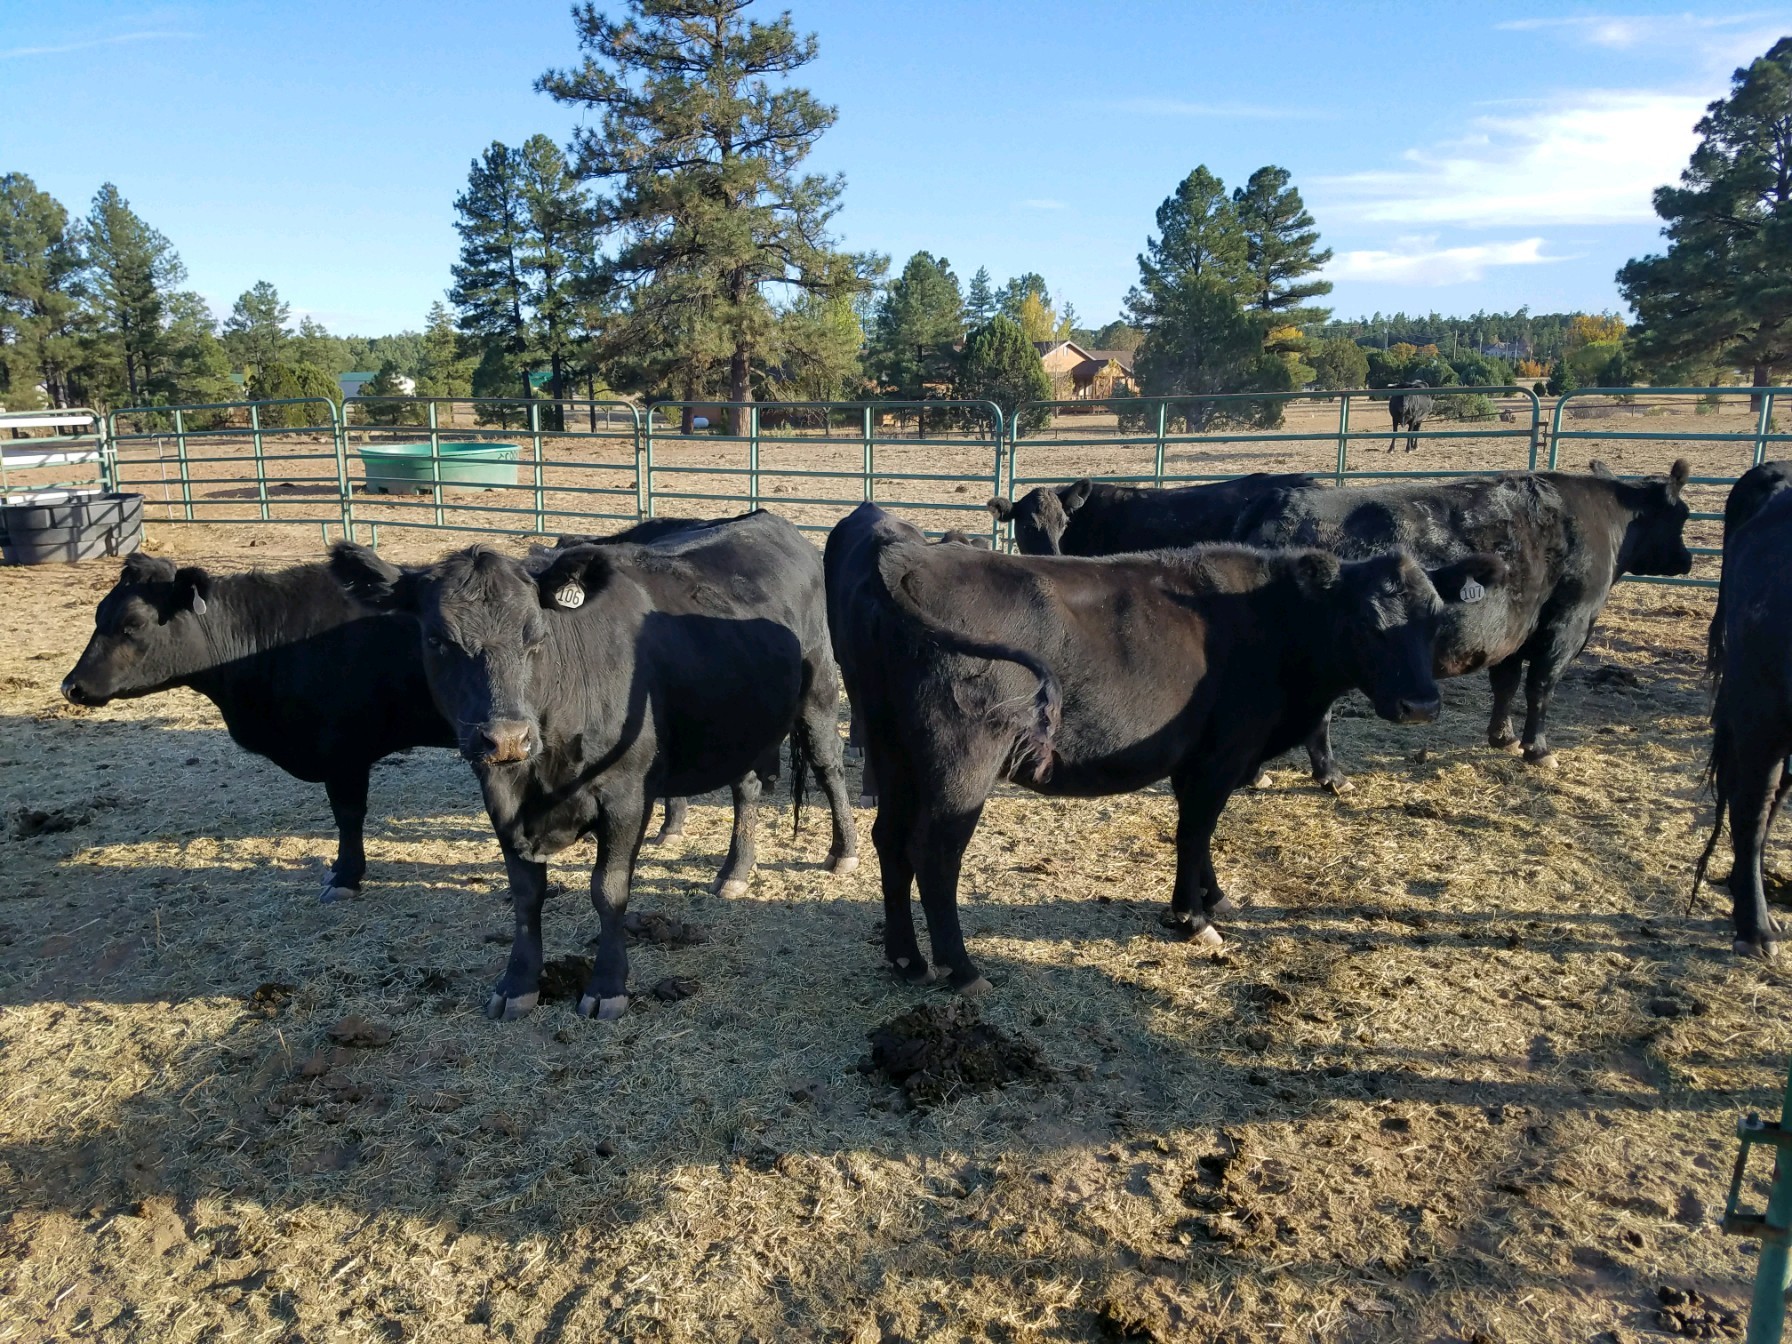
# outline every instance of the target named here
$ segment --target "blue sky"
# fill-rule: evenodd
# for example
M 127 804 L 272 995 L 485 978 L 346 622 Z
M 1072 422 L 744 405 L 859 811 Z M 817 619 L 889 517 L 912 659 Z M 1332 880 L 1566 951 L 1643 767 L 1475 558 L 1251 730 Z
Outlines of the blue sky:
M 964 280 L 981 264 L 998 279 L 1035 269 L 1093 325 L 1117 315 L 1158 202 L 1198 162 L 1236 185 L 1265 162 L 1290 168 L 1335 256 L 1335 310 L 1616 309 L 1615 267 L 1657 244 L 1648 191 L 1683 167 L 1702 105 L 1725 92 L 1730 71 L 1792 30 L 1792 7 L 1450 3 L 1138 0 L 1131 4 L 790 0 L 799 27 L 818 33 L 822 54 L 803 80 L 840 113 L 811 162 L 848 178 L 837 231 L 844 245 L 904 259 L 921 247 L 948 257 Z M 578 54 L 563 0 L 398 0 L 155 4 L 14 0 L 0 7 L 0 171 L 25 171 L 77 213 L 107 179 L 177 245 L 197 287 L 219 312 L 258 278 L 335 331 L 371 334 L 415 325 L 445 287 L 456 246 L 451 202 L 480 148 L 544 131 L 564 141 L 578 114 L 532 91 L 534 77 Z

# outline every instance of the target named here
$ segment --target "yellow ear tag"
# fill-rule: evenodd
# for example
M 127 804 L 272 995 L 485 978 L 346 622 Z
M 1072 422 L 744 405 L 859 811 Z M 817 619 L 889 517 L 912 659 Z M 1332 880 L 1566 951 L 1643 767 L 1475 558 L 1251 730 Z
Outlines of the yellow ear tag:
M 567 609 L 576 609 L 584 603 L 586 595 L 582 587 L 574 582 L 568 582 L 555 592 L 555 600 L 558 605 Z

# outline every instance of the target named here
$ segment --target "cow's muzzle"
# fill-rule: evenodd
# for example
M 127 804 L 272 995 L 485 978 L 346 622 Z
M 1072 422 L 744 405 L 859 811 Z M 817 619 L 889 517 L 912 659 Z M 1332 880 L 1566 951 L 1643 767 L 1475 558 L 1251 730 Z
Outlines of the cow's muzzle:
M 60 691 L 64 698 L 73 704 L 91 707 L 103 705 L 107 702 L 107 697 L 94 694 L 82 686 L 72 674 L 61 682 Z
M 524 720 L 507 719 L 491 721 L 474 730 L 463 748 L 463 754 L 471 761 L 484 764 L 504 764 L 525 762 L 533 753 L 536 739 L 532 725 Z
M 1434 696 L 1422 699 L 1401 697 L 1395 701 L 1392 721 L 1403 724 L 1418 724 L 1435 722 L 1439 714 L 1441 705 L 1440 697 Z

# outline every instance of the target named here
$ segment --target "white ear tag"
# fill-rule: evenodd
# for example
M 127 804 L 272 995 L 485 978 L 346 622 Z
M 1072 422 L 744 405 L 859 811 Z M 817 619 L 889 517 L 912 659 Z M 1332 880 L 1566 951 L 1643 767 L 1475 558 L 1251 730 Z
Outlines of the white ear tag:
M 191 604 L 191 611 L 195 616 L 203 615 L 207 609 L 207 605 L 203 597 L 195 592 Z
M 555 592 L 555 602 L 560 606 L 567 609 L 576 609 L 584 603 L 586 595 L 582 587 L 574 582 L 568 582 Z
M 1465 582 L 1460 592 L 1459 599 L 1462 603 L 1469 604 L 1478 603 L 1486 597 L 1486 589 L 1471 576 Z

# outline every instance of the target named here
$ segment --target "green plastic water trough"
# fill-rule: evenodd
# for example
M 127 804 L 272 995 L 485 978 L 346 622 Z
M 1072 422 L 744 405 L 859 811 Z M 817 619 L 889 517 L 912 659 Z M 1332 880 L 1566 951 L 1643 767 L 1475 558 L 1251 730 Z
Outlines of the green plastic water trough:
M 438 477 L 429 441 L 404 443 L 363 445 L 357 449 L 363 465 L 367 492 L 427 492 L 438 478 L 442 485 L 486 489 L 517 484 L 518 445 L 492 442 L 438 442 L 434 456 L 440 457 Z

